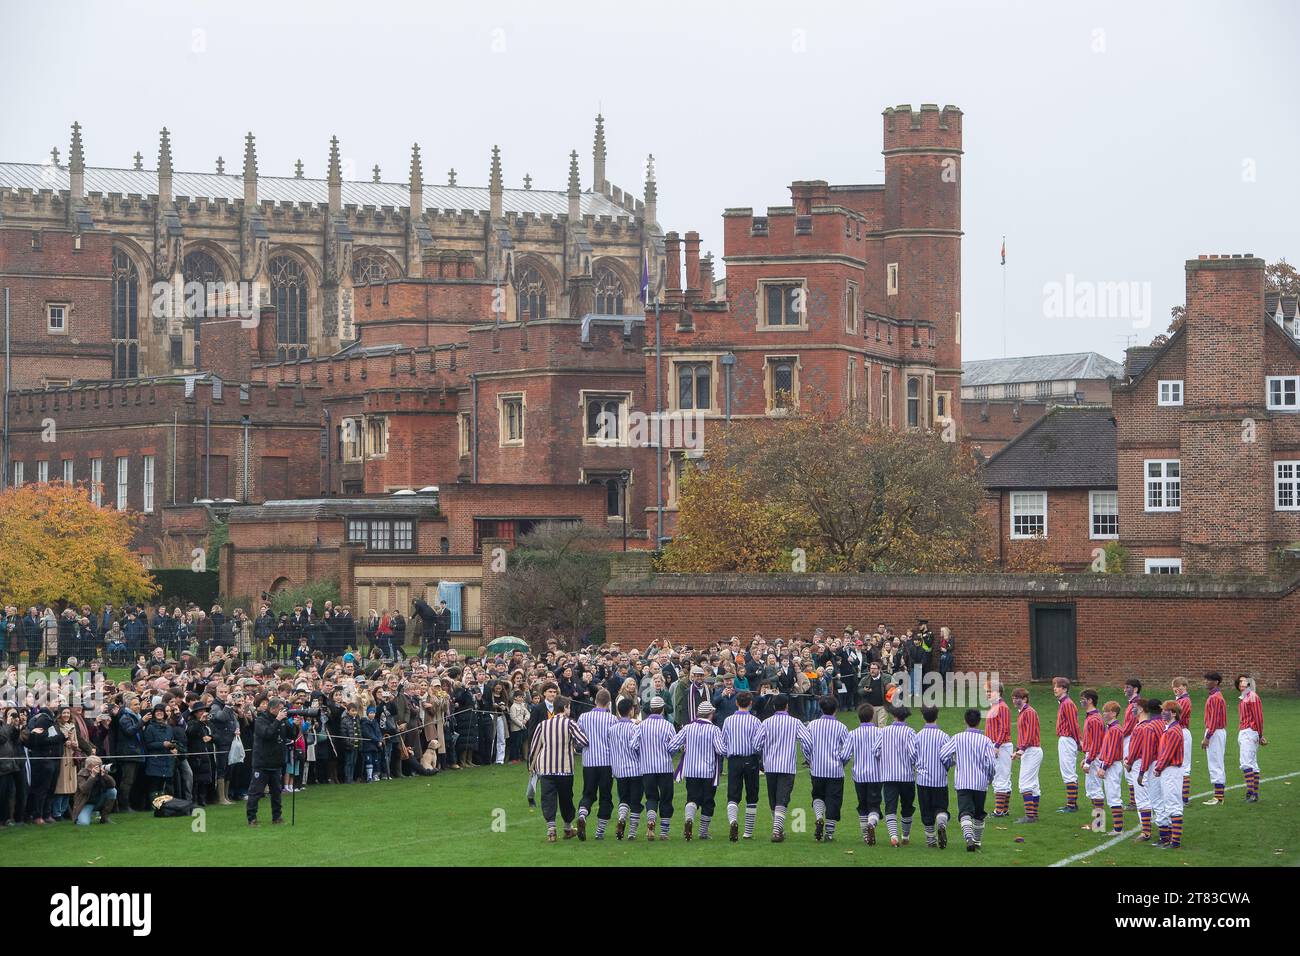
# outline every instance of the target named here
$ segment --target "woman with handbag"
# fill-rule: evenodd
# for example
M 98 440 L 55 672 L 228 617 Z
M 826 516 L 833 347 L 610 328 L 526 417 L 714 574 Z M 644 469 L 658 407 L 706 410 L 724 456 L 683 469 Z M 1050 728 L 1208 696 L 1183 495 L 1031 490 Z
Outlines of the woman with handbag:
M 59 731 L 63 738 L 63 747 L 54 789 L 53 820 L 61 819 L 68 814 L 72 796 L 77 792 L 77 775 L 81 763 L 87 755 L 94 753 L 94 748 L 79 727 L 70 707 L 59 708 L 56 720 Z

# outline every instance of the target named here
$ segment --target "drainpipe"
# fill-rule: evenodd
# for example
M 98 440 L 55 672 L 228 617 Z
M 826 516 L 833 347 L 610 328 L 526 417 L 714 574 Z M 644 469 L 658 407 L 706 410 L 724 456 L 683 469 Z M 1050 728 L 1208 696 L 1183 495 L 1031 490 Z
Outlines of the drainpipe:
M 205 421 L 204 444 L 205 448 L 204 463 L 204 493 L 203 497 L 210 500 L 211 496 L 210 489 L 210 474 L 211 442 L 210 444 L 211 409 L 210 405 L 205 408 Z
M 249 431 L 251 423 L 250 416 L 244 414 L 242 418 L 243 434 L 243 469 L 242 502 L 247 503 L 249 499 L 249 444 L 250 440 Z
M 477 373 L 470 373 L 472 403 L 471 416 L 471 483 L 477 483 L 478 477 L 478 386 Z

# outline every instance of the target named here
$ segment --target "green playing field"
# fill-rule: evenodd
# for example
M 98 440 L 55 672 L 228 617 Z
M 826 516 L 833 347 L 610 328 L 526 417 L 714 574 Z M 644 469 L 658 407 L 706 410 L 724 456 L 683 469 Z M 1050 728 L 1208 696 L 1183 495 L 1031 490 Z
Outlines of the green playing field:
M 1055 705 L 1047 685 L 1033 685 L 1033 698 L 1042 719 L 1046 754 L 1042 771 L 1042 819 L 1032 826 L 989 818 L 981 853 L 966 853 L 955 822 L 947 851 L 925 848 L 918 815 L 911 845 L 893 850 L 887 842 L 868 848 L 860 838 L 852 785 L 847 783 L 842 824 L 833 843 L 814 842 L 809 783 L 805 770 L 796 781 L 786 843 L 770 844 L 770 818 L 763 791 L 755 840 L 732 845 L 726 839 L 725 798 L 719 801 L 712 840 L 687 843 L 680 836 L 685 789 L 678 787 L 670 842 L 617 842 L 611 831 L 604 841 L 546 843 L 541 812 L 529 810 L 524 797 L 527 770 L 521 765 L 447 771 L 433 777 L 341 786 L 311 786 L 297 796 L 296 826 L 270 827 L 269 804 L 263 800 L 260 829 L 246 827 L 243 806 L 209 807 L 202 818 L 156 819 L 146 814 L 115 815 L 110 826 L 77 827 L 70 823 L 0 829 L 0 854 L 8 866 L 265 865 L 573 865 L 852 866 L 875 865 L 1043 866 L 1063 862 L 1082 867 L 1144 866 L 1294 866 L 1300 853 L 1300 700 L 1294 696 L 1264 695 L 1267 746 L 1261 748 L 1262 796 L 1259 804 L 1245 805 L 1237 761 L 1235 700 L 1229 699 L 1228 800 L 1222 807 L 1204 807 L 1200 796 L 1186 810 L 1183 849 L 1157 850 L 1135 841 L 1137 814 L 1126 814 L 1129 838 L 1117 839 L 1085 829 L 1090 813 L 1058 814 L 1055 809 L 1064 802 L 1054 749 Z M 1203 795 L 1210 788 L 1204 754 L 1198 747 L 1193 754 L 1193 794 Z M 1199 743 L 1204 692 L 1193 692 L 1193 738 Z M 940 723 L 951 732 L 960 726 L 960 713 L 946 710 Z M 1117 688 L 1102 688 L 1101 700 L 1123 700 Z M 1022 813 L 1019 795 L 1013 797 L 1012 821 Z

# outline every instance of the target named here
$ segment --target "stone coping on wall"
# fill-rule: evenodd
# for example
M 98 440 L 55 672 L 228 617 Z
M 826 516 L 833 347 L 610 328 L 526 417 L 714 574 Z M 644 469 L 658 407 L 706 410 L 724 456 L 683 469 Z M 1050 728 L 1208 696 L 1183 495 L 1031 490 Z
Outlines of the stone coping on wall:
M 1242 576 L 1066 574 L 1052 575 L 981 574 L 918 574 L 914 575 L 793 573 L 787 574 L 670 574 L 649 572 L 648 562 L 616 562 L 605 590 L 606 596 L 755 596 L 841 595 L 848 596 L 984 596 L 1046 600 L 1068 600 L 1082 597 L 1172 599 L 1279 599 L 1300 588 L 1300 574 L 1284 580 Z

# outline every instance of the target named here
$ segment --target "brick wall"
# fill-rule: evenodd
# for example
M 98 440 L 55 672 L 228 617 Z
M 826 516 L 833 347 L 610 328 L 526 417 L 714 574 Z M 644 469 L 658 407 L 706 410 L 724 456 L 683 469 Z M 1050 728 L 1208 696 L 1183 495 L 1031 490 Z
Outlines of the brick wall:
M 884 621 L 897 631 L 925 617 L 936 630 L 939 625 L 951 626 L 957 643 L 956 665 L 959 670 L 998 671 L 1006 681 L 1030 680 L 1030 604 L 1073 604 L 1076 610 L 1078 675 L 1083 681 L 1117 683 L 1132 675 L 1159 685 L 1178 675 L 1194 678 L 1211 668 L 1230 674 L 1249 671 L 1265 687 L 1296 688 L 1298 653 L 1292 634 L 1300 607 L 1300 578 L 1282 583 L 1241 584 L 1212 579 L 1087 575 L 1046 576 L 994 575 L 889 577 L 849 575 L 656 575 L 615 577 L 606 588 L 607 639 L 637 648 L 655 637 L 695 645 L 761 632 L 769 638 L 809 637 L 816 626 L 836 634 L 847 624 L 867 630 Z

